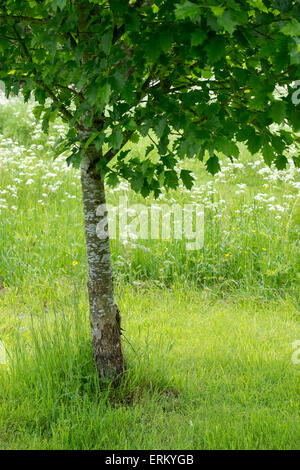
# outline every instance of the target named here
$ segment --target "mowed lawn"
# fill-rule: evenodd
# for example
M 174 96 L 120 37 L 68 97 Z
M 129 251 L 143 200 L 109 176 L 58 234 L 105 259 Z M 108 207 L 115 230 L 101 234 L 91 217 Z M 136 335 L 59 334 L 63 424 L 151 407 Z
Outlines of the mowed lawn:
M 32 118 L 30 105 L 25 105 L 18 99 L 7 101 L 0 96 L 0 317 L 0 449 L 299 449 L 299 358 L 296 341 L 300 340 L 299 322 L 299 171 L 290 166 L 286 172 L 270 171 L 260 158 L 248 160 L 245 152 L 238 162 L 226 163 L 222 172 L 213 179 L 204 173 L 202 162 L 189 163 L 197 178 L 196 185 L 191 194 L 183 189 L 166 194 L 158 201 L 148 200 L 146 204 L 181 203 L 203 204 L 205 211 L 205 238 L 203 250 L 186 252 L 184 241 L 162 240 L 112 240 L 112 253 L 117 300 L 122 314 L 124 333 L 123 341 L 127 367 L 126 377 L 116 390 L 105 383 L 99 388 L 92 355 L 86 283 L 86 264 L 79 176 L 78 171 L 68 168 L 61 159 L 53 161 L 53 142 L 65 131 L 61 123 L 54 123 L 49 136 L 44 137 Z M 117 204 L 119 194 L 128 195 L 129 206 L 141 200 L 121 181 L 118 187 L 108 191 L 108 202 Z M 142 141 L 136 148 L 136 153 L 142 153 L 148 143 Z

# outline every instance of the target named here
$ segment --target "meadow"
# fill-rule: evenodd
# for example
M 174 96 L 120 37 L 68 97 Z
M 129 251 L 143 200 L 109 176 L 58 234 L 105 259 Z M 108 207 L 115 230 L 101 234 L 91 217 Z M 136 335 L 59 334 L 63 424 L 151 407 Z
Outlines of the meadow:
M 300 171 L 291 164 L 283 171 L 268 168 L 259 156 L 250 157 L 244 147 L 238 160 L 223 159 L 222 171 L 214 177 L 208 175 L 201 161 L 184 161 L 181 165 L 193 170 L 196 180 L 191 192 L 183 188 L 163 193 L 159 199 L 142 199 L 122 180 L 117 187 L 108 189 L 108 204 L 117 205 L 121 197 L 128 197 L 128 211 L 136 203 L 159 208 L 166 203 L 204 205 L 204 245 L 201 250 L 187 251 L 184 240 L 143 240 L 133 236 L 111 242 L 116 294 L 123 321 L 127 376 L 117 389 L 113 389 L 108 385 L 99 391 L 91 350 L 88 311 L 86 261 L 79 171 L 66 165 L 64 155 L 54 159 L 54 142 L 66 132 L 62 122 L 52 122 L 48 136 L 43 134 L 40 123 L 36 123 L 32 113 L 32 103 L 25 104 L 18 97 L 7 100 L 0 93 L 0 449 L 296 449 L 299 445 L 299 364 L 292 360 L 295 341 L 299 340 L 299 203 Z M 138 144 L 132 144 L 134 155 L 142 156 L 148 142 L 143 138 Z

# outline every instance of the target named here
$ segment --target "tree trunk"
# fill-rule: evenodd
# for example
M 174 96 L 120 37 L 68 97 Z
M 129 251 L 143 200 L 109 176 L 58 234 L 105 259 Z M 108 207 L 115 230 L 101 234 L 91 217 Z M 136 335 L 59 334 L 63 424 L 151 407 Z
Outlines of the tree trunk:
M 98 373 L 100 379 L 107 379 L 114 382 L 118 382 L 124 371 L 124 362 L 121 344 L 121 319 L 118 308 L 114 299 L 113 284 L 107 214 L 105 200 L 105 192 L 104 183 L 99 174 L 94 169 L 94 162 L 100 159 L 93 147 L 87 153 L 82 162 L 81 169 L 81 175 L 86 243 L 88 270 L 88 285 L 93 351 Z

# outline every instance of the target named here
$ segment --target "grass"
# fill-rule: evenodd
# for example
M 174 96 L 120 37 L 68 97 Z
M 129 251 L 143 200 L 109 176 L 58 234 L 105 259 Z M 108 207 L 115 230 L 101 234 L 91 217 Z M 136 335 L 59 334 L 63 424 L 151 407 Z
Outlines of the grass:
M 202 164 L 188 162 L 197 177 L 195 189 L 190 193 L 182 189 L 165 194 L 159 201 L 148 200 L 147 205 L 177 202 L 203 203 L 205 207 L 205 241 L 203 250 L 186 252 L 183 241 L 129 239 L 125 242 L 113 240 L 112 247 L 117 299 L 125 327 L 124 347 L 127 364 L 127 376 L 116 390 L 107 384 L 99 391 L 91 350 L 81 201 L 78 172 L 65 166 L 61 158 L 53 162 L 52 143 L 65 130 L 59 122 L 54 123 L 49 136 L 45 137 L 33 122 L 30 107 L 17 98 L 7 102 L 0 96 L 0 218 L 0 400 L 0 449 L 296 449 L 299 445 L 298 365 L 292 362 L 293 342 L 300 338 L 297 318 L 299 302 L 299 173 L 292 166 L 285 172 L 270 172 L 259 159 L 250 159 L 243 148 L 239 163 L 227 164 L 215 180 L 205 174 Z M 143 201 L 123 183 L 115 190 L 109 190 L 108 201 L 117 205 L 119 194 L 128 194 L 130 206 Z M 142 153 L 146 144 L 144 140 L 136 146 L 136 152 Z
M 83 285 L 76 288 L 70 283 L 67 289 L 57 289 L 56 299 L 50 300 L 45 314 L 43 299 L 35 296 L 35 309 L 40 312 L 33 317 L 29 302 L 24 308 L 24 296 L 20 293 L 14 295 L 15 305 L 4 304 L 12 328 L 10 346 L 11 360 L 1 374 L 2 389 L 0 406 L 1 448 L 69 449 L 297 449 L 299 432 L 297 416 L 297 370 L 291 359 L 292 349 L 291 344 L 297 335 L 294 306 L 286 302 L 264 302 L 240 296 L 217 300 L 211 291 L 186 290 L 176 286 L 170 291 L 156 288 L 142 290 L 123 285 L 117 289 L 118 302 L 123 313 L 125 333 L 131 344 L 124 340 L 127 363 L 127 378 L 117 390 L 98 390 L 89 339 L 88 306 Z M 24 310 L 21 322 L 18 306 Z

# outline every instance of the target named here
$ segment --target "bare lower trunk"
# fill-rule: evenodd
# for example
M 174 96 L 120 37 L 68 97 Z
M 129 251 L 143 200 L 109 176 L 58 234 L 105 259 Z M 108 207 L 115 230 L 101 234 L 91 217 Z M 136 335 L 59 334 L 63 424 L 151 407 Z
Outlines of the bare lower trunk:
M 104 183 L 97 172 L 91 169 L 93 166 L 92 162 L 95 156 L 91 150 L 83 161 L 81 168 L 81 175 L 87 255 L 88 269 L 88 287 L 90 307 L 90 317 L 92 332 L 93 353 L 100 379 L 106 378 L 116 382 L 124 372 L 124 363 L 121 345 L 121 318 L 114 297 L 109 237 L 107 226 L 108 222 L 105 201 L 105 194 Z

